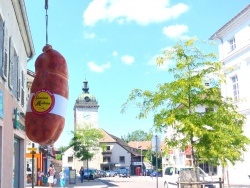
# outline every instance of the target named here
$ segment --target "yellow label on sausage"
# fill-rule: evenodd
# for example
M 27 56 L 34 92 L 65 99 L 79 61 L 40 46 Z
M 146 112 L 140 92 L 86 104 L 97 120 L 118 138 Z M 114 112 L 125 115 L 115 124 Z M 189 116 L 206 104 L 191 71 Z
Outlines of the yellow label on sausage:
M 32 96 L 31 103 L 31 108 L 33 112 L 40 114 L 42 114 L 50 112 L 54 106 L 55 102 L 55 99 L 53 94 L 49 91 L 45 89 L 42 89 L 38 91 Z

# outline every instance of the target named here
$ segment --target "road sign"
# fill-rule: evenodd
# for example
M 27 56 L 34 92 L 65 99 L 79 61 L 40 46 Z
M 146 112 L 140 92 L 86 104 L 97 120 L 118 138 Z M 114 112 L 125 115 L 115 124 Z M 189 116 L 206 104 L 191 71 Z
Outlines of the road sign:
M 156 135 L 155 134 L 152 138 L 151 143 L 152 141 L 152 151 L 157 152 L 159 152 L 161 147 L 160 136 Z
M 31 154 L 35 154 L 37 150 L 37 148 L 28 148 L 28 150 L 29 150 Z

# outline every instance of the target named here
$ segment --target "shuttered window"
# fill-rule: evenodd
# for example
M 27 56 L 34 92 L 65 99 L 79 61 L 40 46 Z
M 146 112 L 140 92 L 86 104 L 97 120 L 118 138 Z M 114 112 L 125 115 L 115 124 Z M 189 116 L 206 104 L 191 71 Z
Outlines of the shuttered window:
M 21 75 L 19 70 L 18 69 L 18 74 L 17 87 L 17 100 L 20 100 L 21 98 Z M 18 62 L 18 64 L 19 64 L 19 63 Z
M 20 96 L 20 88 L 19 83 L 20 75 L 19 71 L 20 73 L 19 62 L 19 58 L 16 53 L 15 51 L 14 55 L 14 59 L 13 74 L 13 91 L 14 95 L 17 99 L 18 100 L 20 99 L 19 94 Z
M 24 72 L 22 69 L 21 76 L 21 81 L 20 79 L 21 83 L 20 86 L 21 86 L 20 90 L 21 88 L 21 97 L 20 95 L 21 99 L 21 105 L 24 106 L 25 102 L 25 90 L 24 92 L 25 86 L 24 88 L 25 84 L 24 86 L 25 81 Z
M 12 37 L 10 37 L 9 42 L 9 64 L 8 79 L 8 83 L 9 87 L 12 91 L 13 88 L 14 78 L 14 63 L 15 55 Z
M 7 81 L 8 68 L 9 56 L 9 42 L 7 28 L 5 24 L 6 23 L 1 20 L 0 21 L 0 74 L 5 81 Z

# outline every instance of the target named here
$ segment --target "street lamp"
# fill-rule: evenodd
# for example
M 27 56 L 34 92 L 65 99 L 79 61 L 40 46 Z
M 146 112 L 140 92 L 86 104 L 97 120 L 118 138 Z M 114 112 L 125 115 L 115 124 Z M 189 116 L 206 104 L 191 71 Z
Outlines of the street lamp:
M 141 173 L 143 176 L 143 168 L 142 155 L 142 146 L 137 147 L 141 150 Z

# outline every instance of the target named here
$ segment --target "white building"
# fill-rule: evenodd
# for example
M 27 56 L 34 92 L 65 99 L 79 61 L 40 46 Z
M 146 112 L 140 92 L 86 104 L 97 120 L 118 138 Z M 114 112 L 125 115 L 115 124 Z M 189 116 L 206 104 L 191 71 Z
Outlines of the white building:
M 244 132 L 250 139 L 250 83 L 249 85 L 250 77 L 250 5 L 245 8 L 217 31 L 210 37 L 211 40 L 215 40 L 219 41 L 219 61 L 223 62 L 223 70 L 226 76 L 226 84 L 222 85 L 221 90 L 223 97 L 231 97 L 236 105 L 238 106 L 238 112 L 242 114 L 246 117 L 246 121 L 244 127 Z M 230 165 L 227 169 L 228 179 L 229 184 L 250 184 L 250 180 L 248 176 L 250 173 L 250 146 L 249 151 L 243 154 L 243 161 L 237 162 L 234 166 Z

